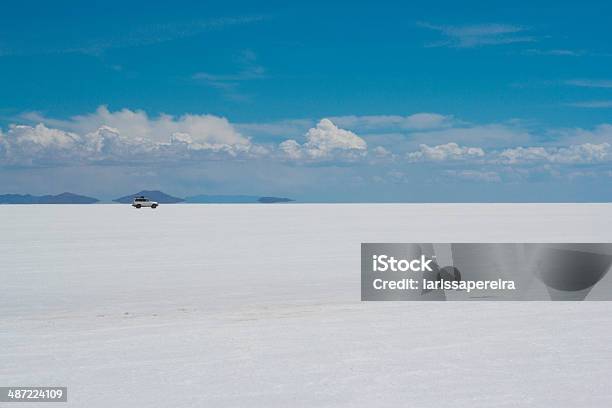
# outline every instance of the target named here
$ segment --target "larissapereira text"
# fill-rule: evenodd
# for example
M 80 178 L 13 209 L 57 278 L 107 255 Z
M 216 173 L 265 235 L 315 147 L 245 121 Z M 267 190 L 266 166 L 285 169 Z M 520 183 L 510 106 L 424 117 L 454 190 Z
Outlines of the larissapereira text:
M 406 278 L 398 280 L 386 280 L 378 278 L 372 281 L 374 289 L 379 290 L 460 290 L 470 292 L 476 290 L 516 290 L 515 281 L 511 280 L 471 280 L 467 281 L 433 280 L 422 279 L 422 285 L 419 285 L 419 280 L 412 278 Z

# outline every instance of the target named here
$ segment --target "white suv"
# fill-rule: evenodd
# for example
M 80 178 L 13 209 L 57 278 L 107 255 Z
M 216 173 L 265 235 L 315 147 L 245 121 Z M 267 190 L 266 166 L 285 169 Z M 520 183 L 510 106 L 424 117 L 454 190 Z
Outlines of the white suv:
M 158 202 L 152 201 L 147 198 L 146 199 L 144 196 L 134 197 L 132 204 L 133 207 L 137 208 L 146 207 L 150 207 L 154 209 L 158 206 Z

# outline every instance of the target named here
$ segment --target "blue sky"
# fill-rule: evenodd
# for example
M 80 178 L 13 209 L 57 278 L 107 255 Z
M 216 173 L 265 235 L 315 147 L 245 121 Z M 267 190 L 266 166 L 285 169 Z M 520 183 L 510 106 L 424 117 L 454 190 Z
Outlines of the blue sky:
M 158 188 L 176 194 L 285 194 L 304 201 L 603 201 L 612 199 L 612 60 L 610 15 L 612 6 L 601 2 L 414 2 L 410 4 L 370 2 L 330 4 L 326 2 L 128 2 L 22 2 L 5 3 L 0 21 L 0 192 L 52 193 L 68 190 L 109 198 L 143 188 Z

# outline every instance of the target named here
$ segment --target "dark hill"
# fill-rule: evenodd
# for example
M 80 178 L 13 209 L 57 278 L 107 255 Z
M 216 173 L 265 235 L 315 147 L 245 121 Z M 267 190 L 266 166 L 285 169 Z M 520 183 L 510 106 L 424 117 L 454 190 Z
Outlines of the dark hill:
M 280 203 L 293 202 L 294 200 L 289 198 L 271 197 L 260 197 L 257 202 L 264 203 Z
M 98 199 L 91 197 L 79 195 L 68 192 L 66 192 L 56 195 L 35 196 L 28 194 L 23 195 L 21 194 L 10 194 L 0 195 L 0 204 L 90 204 L 98 202 Z
M 245 203 L 281 203 L 294 201 L 294 200 L 287 198 L 254 196 L 246 195 L 199 195 L 188 197 L 184 200 L 188 203 L 211 203 L 217 204 L 230 203 L 234 204 Z
M 178 198 L 156 190 L 151 191 L 147 190 L 143 190 L 143 191 L 115 199 L 112 201 L 120 203 L 131 203 L 134 197 L 139 196 L 143 196 L 151 200 L 155 201 L 159 203 L 180 203 L 186 201 L 182 198 Z

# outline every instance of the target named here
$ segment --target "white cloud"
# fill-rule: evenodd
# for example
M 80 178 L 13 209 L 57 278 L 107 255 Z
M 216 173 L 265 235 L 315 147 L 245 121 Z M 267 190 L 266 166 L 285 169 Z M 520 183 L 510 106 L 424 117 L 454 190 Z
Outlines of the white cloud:
M 487 182 L 498 183 L 502 181 L 501 177 L 498 172 L 490 171 L 466 170 L 459 170 L 461 171 L 453 170 L 449 170 L 444 173 L 448 176 L 454 177 L 460 179 Z
M 388 157 L 392 155 L 392 153 L 388 150 L 385 148 L 381 146 L 377 146 L 372 150 L 375 156 L 383 158 L 384 157 Z
M 586 52 L 581 50 L 559 49 L 530 49 L 525 51 L 525 54 L 531 55 L 552 56 L 556 56 L 567 57 L 565 56 L 574 57 L 581 56 L 586 54 Z
M 74 116 L 67 120 L 58 120 L 45 117 L 35 113 L 23 114 L 23 118 L 32 121 L 44 123 L 49 126 L 81 134 L 92 133 L 104 125 L 115 129 L 126 138 L 143 139 L 159 142 L 169 142 L 174 133 L 182 133 L 190 135 L 194 143 L 201 143 L 226 145 L 249 144 L 249 140 L 238 132 L 226 118 L 210 115 L 203 115 L 185 114 L 178 117 L 162 114 L 157 117 L 150 117 L 145 111 L 125 109 L 112 112 L 105 106 L 100 106 L 95 112 L 83 115 Z
M 452 116 L 435 113 L 418 113 L 410 115 L 359 115 L 331 116 L 327 118 L 337 126 L 360 134 L 365 133 L 372 137 L 374 131 L 379 135 L 379 131 L 384 131 L 387 135 L 390 130 L 401 136 L 400 131 L 415 131 L 436 130 L 449 128 L 460 123 Z M 285 137 L 296 138 L 303 135 L 309 128 L 316 126 L 316 122 L 308 117 L 299 119 L 289 119 L 272 122 L 250 123 L 235 123 L 235 128 L 250 136 L 270 138 L 271 137 Z
M 432 129 L 450 126 L 453 120 L 452 116 L 448 116 L 434 113 L 419 113 L 407 116 L 393 115 L 376 115 L 354 116 L 356 115 L 332 117 L 330 119 L 339 126 L 367 130 L 396 128 L 410 130 Z
M 32 113 L 26 116 L 31 120 L 36 119 L 45 121 L 34 126 L 24 125 L 11 125 L 1 140 L 2 149 L 0 159 L 3 164 L 48 164 L 67 165 L 79 162 L 123 161 L 127 162 L 193 160 L 244 156 L 255 157 L 270 153 L 265 147 L 252 144 L 250 140 L 242 135 L 224 118 L 211 115 L 183 115 L 179 117 L 164 115 L 152 118 L 142 111 L 132 111 L 128 109 L 112 112 L 105 107 L 101 107 L 93 113 L 74 117 L 67 120 L 46 119 Z
M 7 140 L 14 140 L 14 146 L 19 146 L 25 148 L 42 149 L 46 148 L 60 150 L 72 148 L 80 139 L 78 135 L 55 129 L 51 129 L 41 124 L 34 127 L 22 125 L 15 125 L 11 126 L 7 135 Z
M 565 84 L 579 87 L 596 88 L 612 88 L 612 80 L 592 79 L 573 79 L 565 81 Z
M 514 25 L 493 23 L 457 26 L 445 25 L 438 25 L 427 23 L 419 23 L 418 26 L 439 32 L 445 39 L 429 45 L 432 46 L 445 46 L 461 48 L 468 48 L 480 46 L 530 42 L 536 41 L 535 37 L 524 34 L 528 31 L 526 28 Z
M 303 156 L 302 146 L 294 140 L 290 139 L 280 143 L 279 148 L 288 158 L 296 160 L 301 159 Z
M 354 133 L 337 127 L 331 120 L 324 118 L 313 128 L 309 129 L 305 136 L 307 142 L 300 144 L 292 139 L 282 142 L 279 146 L 282 153 L 288 158 L 293 159 L 322 160 L 341 158 L 346 159 L 355 159 L 364 156 L 367 149 L 367 145 L 365 141 Z
M 213 74 L 205 72 L 199 72 L 192 75 L 193 79 L 214 82 L 237 82 L 256 79 L 262 79 L 265 75 L 265 68 L 257 64 L 257 56 L 252 50 L 243 50 L 239 55 L 237 59 L 240 69 L 238 72 L 229 74 Z
M 559 145 L 576 145 L 588 143 L 598 144 L 605 143 L 612 143 L 612 124 L 601 124 L 591 129 L 577 128 L 556 129 L 549 131 L 549 134 L 557 139 Z
M 435 161 L 460 160 L 478 158 L 484 157 L 485 153 L 483 149 L 479 147 L 466 147 L 460 146 L 456 143 L 453 142 L 445 144 L 431 147 L 425 144 L 421 144 L 418 151 L 408 153 L 407 156 L 408 160 L 413 162 L 418 161 Z
M 611 145 L 607 143 L 598 144 L 587 143 L 580 145 L 573 145 L 566 147 L 556 147 L 552 148 L 538 147 L 519 147 L 505 150 L 499 153 L 498 158 L 501 162 L 512 164 L 527 162 L 536 162 L 540 161 L 565 164 L 591 163 L 609 160 L 612 156 Z
M 0 149 L 0 163 L 19 164 L 30 164 L 37 159 L 45 161 L 62 160 L 70 158 L 76 147 L 81 145 L 82 141 L 81 137 L 76 134 L 55 129 L 51 129 L 41 124 L 35 126 L 11 125 L 8 131 L 0 138 L 2 149 Z
M 515 124 L 508 124 L 496 124 L 474 125 L 419 132 L 415 132 L 410 135 L 412 142 L 420 144 L 442 144 L 454 142 L 461 144 L 473 144 L 488 147 L 504 146 L 530 143 L 534 137 L 526 130 Z
M 249 50 L 245 50 L 240 55 L 237 62 L 241 68 L 236 72 L 228 74 L 222 73 L 198 72 L 192 75 L 192 78 L 198 82 L 219 90 L 226 98 L 233 100 L 247 100 L 248 96 L 238 91 L 242 82 L 265 78 L 266 69 L 257 63 L 257 57 L 255 53 Z
M 290 137 L 297 137 L 302 136 L 306 130 L 315 125 L 314 121 L 310 119 L 290 119 L 273 122 L 263 123 L 240 123 L 235 125 L 236 129 L 250 136 L 262 137 L 266 138 L 273 137 L 281 137 L 285 138 Z
M 5 154 L 1 161 L 6 164 L 46 164 L 59 163 L 71 164 L 85 160 L 100 160 L 110 157 L 114 160 L 127 156 L 135 147 L 141 151 L 147 150 L 150 146 L 144 143 L 140 143 L 136 140 L 122 138 L 114 128 L 102 127 L 96 131 L 83 135 L 46 127 L 43 123 L 35 126 L 17 125 L 11 125 L 4 137 Z

